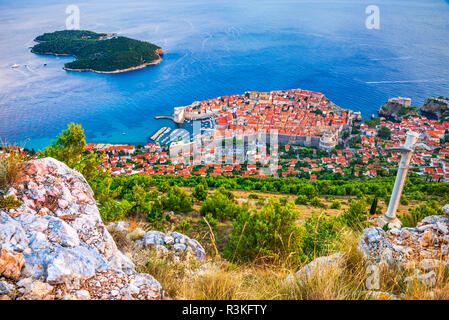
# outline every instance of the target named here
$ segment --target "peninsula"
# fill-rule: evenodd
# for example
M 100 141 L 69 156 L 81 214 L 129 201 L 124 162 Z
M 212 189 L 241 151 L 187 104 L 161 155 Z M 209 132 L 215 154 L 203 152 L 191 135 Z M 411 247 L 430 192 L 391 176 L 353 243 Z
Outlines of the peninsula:
M 100 73 L 120 73 L 140 69 L 150 65 L 158 64 L 162 61 L 161 56 L 164 53 L 162 48 L 154 44 L 108 33 L 97 33 L 85 30 L 64 30 L 50 33 L 45 33 L 35 38 L 37 44 L 32 47 L 31 52 L 38 54 L 61 56 L 74 56 L 77 60 L 65 64 L 64 69 L 70 71 L 90 71 Z

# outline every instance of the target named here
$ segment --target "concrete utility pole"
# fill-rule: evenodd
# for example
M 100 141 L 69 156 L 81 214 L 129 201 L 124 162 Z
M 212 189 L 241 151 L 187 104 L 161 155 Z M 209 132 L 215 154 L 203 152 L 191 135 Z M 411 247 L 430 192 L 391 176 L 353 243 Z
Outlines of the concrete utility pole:
M 400 227 L 401 223 L 396 216 L 396 212 L 399 205 L 400 200 L 404 186 L 412 156 L 414 152 L 415 145 L 420 135 L 416 132 L 408 131 L 407 133 L 406 140 L 404 145 L 396 148 L 389 149 L 390 152 L 396 152 L 401 154 L 401 159 L 398 170 L 393 190 L 391 196 L 387 212 L 386 211 L 385 215 L 379 218 L 379 223 L 381 227 L 387 224 L 391 227 Z

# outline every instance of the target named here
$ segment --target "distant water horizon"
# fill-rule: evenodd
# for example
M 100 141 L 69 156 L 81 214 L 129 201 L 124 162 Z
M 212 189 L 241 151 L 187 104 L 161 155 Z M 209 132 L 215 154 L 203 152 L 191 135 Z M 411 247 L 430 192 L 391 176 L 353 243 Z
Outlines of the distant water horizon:
M 377 0 L 376 4 L 380 10 L 380 30 L 367 29 L 365 8 L 373 1 L 355 0 L 267 0 L 229 1 L 133 0 L 125 3 L 112 1 L 78 2 L 81 28 L 98 32 L 109 32 L 154 43 L 162 47 L 165 53 L 161 64 L 128 73 L 106 74 L 69 72 L 62 69 L 64 64 L 74 58 L 36 55 L 30 52 L 34 38 L 42 33 L 65 29 L 66 5 L 54 1 L 20 0 L 10 3 L 0 0 L 0 139 L 35 149 L 43 149 L 71 122 L 80 123 L 84 126 L 87 142 L 145 144 L 150 136 L 162 126 L 176 127 L 170 120 L 154 120 L 155 116 L 170 115 L 175 107 L 225 95 L 242 94 L 246 91 L 268 91 L 300 88 L 320 92 L 339 106 L 361 112 L 366 119 L 391 97 L 404 96 L 412 98 L 412 105 L 421 106 L 428 96 L 449 96 L 449 4 L 447 0 Z M 10 68 L 17 63 L 19 68 Z

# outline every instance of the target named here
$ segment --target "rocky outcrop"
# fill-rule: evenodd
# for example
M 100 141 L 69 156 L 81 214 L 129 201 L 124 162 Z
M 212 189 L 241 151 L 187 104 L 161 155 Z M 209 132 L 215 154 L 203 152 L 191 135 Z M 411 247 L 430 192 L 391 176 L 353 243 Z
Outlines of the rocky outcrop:
M 159 251 L 163 253 L 167 253 L 170 251 L 176 254 L 180 254 L 184 252 L 188 252 L 193 254 L 193 255 L 200 260 L 205 260 L 206 256 L 206 253 L 204 249 L 198 241 L 190 238 L 180 233 L 176 232 L 163 233 L 159 231 L 152 230 L 147 232 L 144 236 L 142 240 L 137 240 L 136 243 L 138 245 L 142 245 L 146 247 L 153 246 Z
M 324 256 L 317 258 L 303 267 L 295 274 L 295 278 L 300 281 L 304 281 L 310 278 L 316 277 L 320 277 L 324 274 L 328 273 L 335 269 L 341 268 L 345 260 L 342 253 L 338 253 L 328 256 Z
M 142 229 L 138 227 L 136 228 L 130 228 L 130 225 L 124 221 L 120 221 L 108 224 L 107 229 L 111 232 L 119 232 L 124 234 L 127 240 L 132 241 L 135 246 L 153 247 L 158 252 L 163 254 L 172 253 L 179 256 L 183 253 L 187 253 L 192 255 L 199 260 L 204 261 L 206 258 L 206 254 L 205 250 L 198 241 L 180 233 L 176 232 L 171 232 L 165 233 L 155 230 L 151 230 L 146 232 Z
M 156 54 L 158 54 L 160 56 L 164 55 L 164 53 L 163 48 L 159 48 L 155 50 Z
M 423 114 L 428 116 L 431 118 L 435 118 L 439 120 L 441 120 L 443 113 L 448 112 L 449 112 L 449 100 L 448 100 L 441 98 L 427 98 L 420 110 Z
M 0 275 L 15 280 L 19 279 L 22 268 L 24 264 L 24 259 L 22 253 L 17 253 L 11 254 L 5 249 L 0 250 Z
M 151 275 L 136 273 L 134 265 L 130 258 L 120 251 L 102 221 L 91 189 L 82 175 L 62 163 L 51 158 L 28 161 L 23 166 L 22 174 L 17 185 L 7 191 L 7 195 L 12 195 L 21 200 L 22 205 L 18 208 L 0 212 L 0 251 L 0 287 L 14 286 L 14 290 L 5 289 L 13 298 L 28 299 L 80 298 L 87 297 L 94 299 L 153 299 L 160 298 L 162 294 L 162 287 Z
M 414 228 L 397 228 L 387 231 L 377 227 L 364 230 L 364 235 L 360 241 L 358 247 L 359 251 L 364 255 L 365 259 L 373 263 L 377 264 L 381 263 L 390 267 L 396 266 L 404 270 L 416 270 L 416 274 L 405 281 L 409 282 L 415 279 L 430 285 L 434 285 L 436 280 L 435 270 L 442 267 L 449 269 L 449 207 L 447 204 L 444 208 L 446 215 L 434 216 L 429 216 L 425 218 Z
M 389 101 L 387 103 L 380 107 L 378 111 L 378 115 L 392 121 L 399 122 L 405 117 L 410 116 L 419 116 L 418 112 L 412 109 L 408 108 L 401 104 L 397 102 L 393 102 Z

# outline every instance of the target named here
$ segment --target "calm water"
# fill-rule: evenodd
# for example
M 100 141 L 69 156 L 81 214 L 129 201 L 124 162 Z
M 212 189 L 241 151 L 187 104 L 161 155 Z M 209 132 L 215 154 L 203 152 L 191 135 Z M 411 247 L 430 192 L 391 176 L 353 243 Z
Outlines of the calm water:
M 154 120 L 153 116 L 171 114 L 173 107 L 189 104 L 194 101 L 253 90 L 267 91 L 279 89 L 303 88 L 322 92 L 340 106 L 362 111 L 364 116 L 372 115 L 390 96 L 411 96 L 415 105 L 421 105 L 427 96 L 449 95 L 449 2 L 442 0 L 345 0 L 284 1 L 280 0 L 196 0 L 98 1 L 94 3 L 70 1 L 0 1 L 0 136 L 11 142 L 24 143 L 30 148 L 43 148 L 71 121 L 82 123 L 89 142 L 144 143 L 160 126 L 173 125 L 167 120 Z M 111 75 L 88 73 L 70 73 L 63 70 L 63 63 L 72 59 L 33 55 L 29 50 L 36 35 L 65 28 L 67 4 L 77 4 L 81 12 L 81 28 L 101 32 L 114 32 L 137 39 L 150 41 L 163 47 L 166 53 L 162 64 L 130 73 Z M 365 8 L 371 4 L 379 5 L 381 15 L 381 30 L 368 30 L 365 26 Z M 18 69 L 10 69 L 13 63 L 21 64 Z

